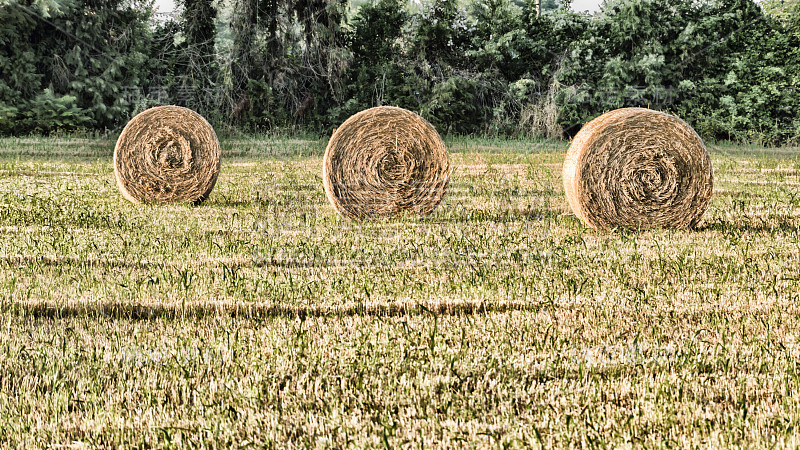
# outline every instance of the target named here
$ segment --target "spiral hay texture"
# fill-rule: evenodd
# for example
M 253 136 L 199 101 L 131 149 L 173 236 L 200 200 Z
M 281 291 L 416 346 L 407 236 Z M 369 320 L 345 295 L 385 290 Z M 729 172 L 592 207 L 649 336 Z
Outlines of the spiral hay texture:
M 200 115 L 189 109 L 176 106 L 161 106 L 149 109 L 137 115 L 127 124 L 117 141 L 114 153 L 114 167 L 118 186 L 123 196 L 134 203 L 161 203 L 182 202 L 199 203 L 206 199 L 212 190 L 219 174 L 221 152 L 219 142 L 211 125 Z
M 690 126 L 675 116 L 643 108 L 623 108 L 605 114 L 587 123 L 576 136 L 568 151 L 563 170 L 565 191 L 572 211 L 587 225 L 602 230 L 618 227 L 633 228 L 691 228 L 697 225 L 709 205 L 712 196 L 713 178 L 709 155 L 701 139 Z
M 389 217 L 409 213 L 430 213 L 444 196 L 448 184 L 449 166 L 447 151 L 440 137 L 432 125 L 415 113 L 401 108 L 384 106 L 373 108 L 357 113 L 345 121 L 333 134 L 327 146 L 323 164 L 323 179 L 327 197 L 336 210 L 344 216 L 355 219 L 384 216 Z

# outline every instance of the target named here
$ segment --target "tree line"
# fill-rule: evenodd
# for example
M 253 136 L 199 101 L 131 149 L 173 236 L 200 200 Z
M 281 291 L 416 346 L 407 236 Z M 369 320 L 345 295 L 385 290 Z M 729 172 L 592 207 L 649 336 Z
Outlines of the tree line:
M 154 105 L 170 103 L 193 108 L 224 129 L 255 130 L 282 128 L 326 133 L 352 114 L 376 105 L 396 105 L 416 111 L 445 133 L 565 137 L 575 133 L 581 124 L 603 112 L 624 106 L 644 106 L 679 114 L 707 139 L 744 141 L 778 145 L 800 142 L 800 6 L 797 1 L 709 0 L 606 0 L 597 15 L 572 13 L 567 2 L 524 0 L 373 0 L 356 7 L 347 0 L 180 0 L 180 15 L 159 21 L 147 0 L 0 0 L 0 134 L 48 133 L 75 130 L 118 130 L 132 115 Z

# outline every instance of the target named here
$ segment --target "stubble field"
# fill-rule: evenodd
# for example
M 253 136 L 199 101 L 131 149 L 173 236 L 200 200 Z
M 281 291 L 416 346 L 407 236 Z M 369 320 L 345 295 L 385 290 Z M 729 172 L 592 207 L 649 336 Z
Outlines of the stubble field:
M 124 201 L 116 188 L 111 161 L 113 140 L 30 138 L 0 140 L 0 447 L 355 447 L 438 447 L 797 446 L 800 442 L 800 150 L 710 145 L 715 173 L 714 199 L 698 231 L 619 231 L 603 233 L 587 229 L 568 211 L 559 171 L 568 143 L 471 139 L 449 139 L 453 171 L 449 193 L 432 216 L 359 222 L 341 219 L 327 203 L 320 174 L 325 141 L 278 138 L 224 140 L 222 172 L 210 199 L 201 206 L 136 206 Z

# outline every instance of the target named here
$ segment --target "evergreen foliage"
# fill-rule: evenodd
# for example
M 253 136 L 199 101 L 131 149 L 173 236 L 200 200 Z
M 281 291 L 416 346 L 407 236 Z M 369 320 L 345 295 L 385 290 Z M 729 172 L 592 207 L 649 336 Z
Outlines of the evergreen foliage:
M 246 128 L 300 127 L 318 131 L 329 130 L 357 111 L 377 105 L 395 105 L 418 111 L 442 131 L 451 133 L 536 134 L 557 137 L 576 132 L 582 123 L 612 108 L 643 105 L 680 114 L 706 138 L 754 141 L 767 144 L 798 143 L 800 136 L 800 2 L 767 0 L 760 5 L 751 0 L 608 0 L 594 17 L 569 11 L 569 1 L 542 0 L 539 15 L 536 0 L 424 0 L 418 4 L 399 0 L 372 0 L 351 11 L 344 0 L 180 0 L 181 14 L 175 21 L 154 22 L 146 5 L 119 0 L 0 0 L 0 134 L 42 133 L 78 129 L 117 129 L 134 113 L 154 104 L 175 103 L 195 108 L 212 120 Z
M 98 0 L 37 2 L 10 0 L 0 6 L 0 96 L 0 134 L 40 133 L 85 128 L 104 129 L 118 127 L 129 114 L 131 105 L 126 98 L 126 88 L 140 86 L 146 78 L 145 64 L 147 59 L 148 15 L 141 6 L 123 0 Z

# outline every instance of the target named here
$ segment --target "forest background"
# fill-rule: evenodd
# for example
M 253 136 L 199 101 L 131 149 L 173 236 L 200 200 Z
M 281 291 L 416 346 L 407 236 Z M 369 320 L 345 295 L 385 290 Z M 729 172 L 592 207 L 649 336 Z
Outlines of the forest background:
M 115 133 L 135 114 L 154 105 L 177 104 L 198 110 L 222 133 L 279 131 L 325 135 L 353 113 L 376 105 L 396 105 L 416 111 L 446 134 L 569 137 L 585 122 L 605 111 L 626 106 L 643 106 L 675 113 L 689 122 L 704 138 L 770 145 L 796 145 L 800 139 L 800 8 L 798 1 L 706 0 L 606 0 L 596 14 L 572 12 L 569 2 L 523 0 L 379 0 L 363 2 L 338 0 L 180 0 L 175 15 L 156 14 L 151 0 L 0 0 L 0 136 L 72 132 Z

